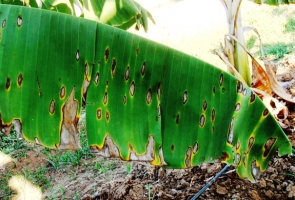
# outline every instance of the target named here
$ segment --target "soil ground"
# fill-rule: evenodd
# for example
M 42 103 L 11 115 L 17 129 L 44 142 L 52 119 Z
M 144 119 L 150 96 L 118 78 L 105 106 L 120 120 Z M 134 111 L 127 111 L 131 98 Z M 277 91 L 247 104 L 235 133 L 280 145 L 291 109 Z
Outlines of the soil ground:
M 159 168 L 143 162 L 126 162 L 119 159 L 107 159 L 95 156 L 83 157 L 76 166 L 72 163 L 55 166 L 48 158 L 48 153 L 55 153 L 42 147 L 30 145 L 29 150 L 18 159 L 0 168 L 0 179 L 4 179 L 5 174 L 17 174 L 24 171 L 34 172 L 42 166 L 46 168 L 43 174 L 50 183 L 50 186 L 42 187 L 42 198 L 47 199 L 148 199 L 189 199 L 203 187 L 214 176 L 225 166 L 218 162 L 209 164 L 205 163 L 200 166 L 184 170 L 175 170 Z M 227 30 L 224 9 L 217 0 L 200 1 L 190 0 L 163 0 L 159 1 L 153 0 L 141 0 L 140 2 L 152 13 L 157 23 L 156 25 L 151 25 L 149 33 L 136 33 L 160 42 L 198 57 L 222 68 L 225 66 L 216 55 L 212 54 L 212 50 L 218 46 Z M 201 195 L 200 199 L 295 199 L 295 157 L 279 157 L 275 156 L 257 183 L 253 183 L 239 178 L 233 168 L 228 169 L 229 173 L 223 175 L 218 179 Z M 287 6 L 274 7 L 263 5 L 257 5 L 245 0 L 242 6 L 244 25 L 250 25 L 256 27 L 261 34 L 262 40 L 270 44 L 282 43 L 287 44 L 294 44 L 294 32 L 282 34 L 290 16 L 295 16 L 295 6 Z M 291 54 L 275 61 L 277 66 L 277 79 L 281 82 L 288 93 L 295 97 L 295 55 Z M 295 105 L 289 105 L 289 118 L 290 128 L 286 132 L 292 143 L 293 149 L 295 146 L 295 134 L 294 130 L 295 118 Z M 14 195 L 6 197 L 0 193 L 0 199 L 10 198 Z M 83 120 L 80 124 L 80 130 L 84 127 Z

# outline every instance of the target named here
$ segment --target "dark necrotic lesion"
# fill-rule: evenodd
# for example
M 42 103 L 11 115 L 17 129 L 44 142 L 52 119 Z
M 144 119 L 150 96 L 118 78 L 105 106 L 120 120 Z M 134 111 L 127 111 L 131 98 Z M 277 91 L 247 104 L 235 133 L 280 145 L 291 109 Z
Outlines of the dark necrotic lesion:
M 130 67 L 128 66 L 125 72 L 125 80 L 128 81 L 129 79 L 130 71 Z
M 112 62 L 112 64 L 111 71 L 113 77 L 114 75 L 114 74 L 116 66 L 116 59 L 114 58 Z
M 109 56 L 109 51 L 108 47 L 105 51 L 105 60 L 107 63 Z
M 21 86 L 23 81 L 23 75 L 21 74 L 19 74 L 18 79 L 18 86 Z
M 8 90 L 9 89 L 11 84 L 11 80 L 10 77 L 7 77 L 6 82 L 6 90 Z
M 145 61 L 142 65 L 141 71 L 141 75 L 144 76 L 145 73 L 146 63 Z
M 152 99 L 152 91 L 153 90 L 149 89 L 146 95 L 146 101 L 149 105 L 151 103 Z

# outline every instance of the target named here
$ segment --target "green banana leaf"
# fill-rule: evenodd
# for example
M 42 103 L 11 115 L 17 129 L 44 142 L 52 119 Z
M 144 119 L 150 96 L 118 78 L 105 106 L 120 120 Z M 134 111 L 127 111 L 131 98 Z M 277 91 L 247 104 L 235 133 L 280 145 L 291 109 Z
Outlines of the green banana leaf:
M 108 24 L 112 26 L 126 30 L 135 24 L 135 27 L 138 31 L 142 25 L 146 33 L 148 30 L 148 19 L 150 19 L 154 24 L 155 22 L 151 14 L 151 13 L 144 8 L 138 3 L 133 0 L 80 0 L 19 0 L 0 0 L 0 4 L 8 4 L 13 5 L 26 6 L 45 9 L 82 17 L 93 20 L 97 22 Z
M 252 1 L 259 4 L 263 3 L 266 4 L 273 5 L 288 4 L 295 3 L 295 0 L 250 0 Z
M 86 103 L 87 134 L 89 145 L 101 155 L 120 157 L 125 160 L 139 160 L 148 161 L 152 164 L 172 168 L 185 168 L 198 165 L 204 162 L 211 162 L 218 158 L 223 162 L 236 166 L 239 175 L 252 181 L 258 178 L 259 171 L 264 171 L 272 155 L 277 151 L 280 156 L 291 153 L 291 143 L 259 98 L 244 84 L 231 75 L 207 63 L 178 51 L 113 27 L 73 16 L 38 9 L 0 4 L 0 127 L 10 126 L 13 120 L 18 120 L 22 125 L 22 135 L 29 141 L 38 143 L 50 148 L 69 149 L 79 148 L 77 125 L 81 111 L 83 98 Z

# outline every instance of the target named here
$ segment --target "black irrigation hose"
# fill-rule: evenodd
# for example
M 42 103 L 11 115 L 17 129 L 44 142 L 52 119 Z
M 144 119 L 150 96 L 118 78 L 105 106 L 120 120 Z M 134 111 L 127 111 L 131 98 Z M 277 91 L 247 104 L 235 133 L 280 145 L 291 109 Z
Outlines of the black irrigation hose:
M 209 183 L 208 183 L 195 195 L 190 199 L 193 200 L 194 200 L 200 196 L 214 181 L 215 183 L 215 180 L 219 178 L 230 166 L 228 163 L 215 177 L 211 179 Z

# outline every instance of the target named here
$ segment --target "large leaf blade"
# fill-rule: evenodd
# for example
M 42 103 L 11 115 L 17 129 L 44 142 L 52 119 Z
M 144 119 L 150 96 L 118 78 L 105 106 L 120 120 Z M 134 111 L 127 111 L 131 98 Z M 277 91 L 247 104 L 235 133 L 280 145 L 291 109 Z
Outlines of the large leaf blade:
M 74 129 L 81 110 L 82 97 L 86 90 L 88 80 L 90 84 L 86 100 L 87 133 L 89 145 L 94 147 L 104 156 L 117 156 L 127 160 L 144 160 L 156 165 L 165 165 L 172 168 L 184 168 L 193 166 L 219 158 L 224 162 L 237 166 L 238 175 L 254 180 L 257 169 L 264 170 L 272 154 L 279 148 L 279 155 L 291 153 L 291 146 L 286 136 L 266 109 L 260 99 L 253 94 L 250 89 L 234 77 L 207 63 L 162 45 L 109 26 L 57 13 L 22 7 L 0 5 L 0 23 L 2 24 L 0 46 L 0 102 L 1 124 L 8 124 L 14 119 L 20 119 L 23 125 L 23 135 L 32 142 L 37 138 L 43 145 L 53 148 L 58 147 L 70 138 L 69 134 L 64 137 L 60 135 L 68 120 L 70 127 Z M 78 109 L 68 118 L 64 116 L 70 99 L 72 104 L 77 101 Z M 21 72 L 23 76 L 21 87 L 16 85 Z M 54 100 L 54 112 L 50 113 L 52 102 Z M 17 26 L 17 21 L 22 21 L 21 26 Z M 66 92 L 61 96 L 63 86 Z M 71 94 L 75 87 L 75 97 Z

